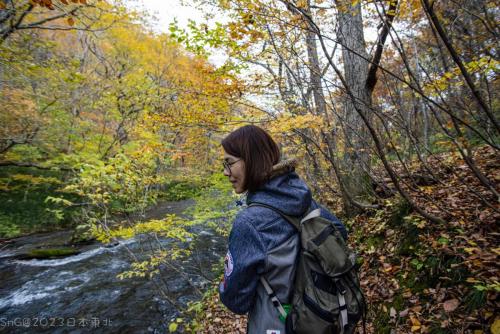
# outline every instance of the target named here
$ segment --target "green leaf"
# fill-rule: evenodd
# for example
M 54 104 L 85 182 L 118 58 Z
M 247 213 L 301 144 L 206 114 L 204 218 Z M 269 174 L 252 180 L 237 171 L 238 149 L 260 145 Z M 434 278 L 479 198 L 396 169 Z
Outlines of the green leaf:
M 174 332 L 177 331 L 178 325 L 178 324 L 173 322 L 171 323 L 170 324 L 168 328 L 170 332 Z
M 443 245 L 448 245 L 449 243 L 449 239 L 448 239 L 444 237 L 440 237 L 438 240 L 438 244 L 439 243 Z

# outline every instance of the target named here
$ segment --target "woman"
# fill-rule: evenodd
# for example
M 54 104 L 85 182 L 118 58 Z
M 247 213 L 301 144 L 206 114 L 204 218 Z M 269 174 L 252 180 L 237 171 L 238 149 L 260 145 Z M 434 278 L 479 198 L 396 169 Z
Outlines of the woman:
M 239 314 L 248 313 L 248 333 L 270 333 L 285 334 L 285 327 L 259 278 L 264 277 L 282 304 L 290 304 L 292 291 L 296 260 L 300 245 L 297 230 L 281 216 L 280 212 L 289 216 L 302 216 L 310 209 L 321 208 L 321 215 L 333 221 L 346 239 L 346 229 L 336 217 L 320 206 L 312 199 L 310 190 L 294 171 L 295 160 L 280 161 L 280 153 L 277 145 L 267 132 L 257 126 L 247 125 L 232 132 L 222 142 L 224 153 L 224 174 L 228 178 L 237 194 L 247 192 L 246 203 L 248 207 L 240 212 L 234 220 L 229 239 L 228 251 L 225 260 L 225 275 L 219 289 L 221 301 L 233 312 Z

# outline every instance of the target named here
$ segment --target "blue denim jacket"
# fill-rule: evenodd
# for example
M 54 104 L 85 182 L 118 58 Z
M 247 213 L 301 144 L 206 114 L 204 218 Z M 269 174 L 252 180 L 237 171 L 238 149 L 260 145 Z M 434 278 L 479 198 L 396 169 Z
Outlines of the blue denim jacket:
M 282 285 L 276 279 L 275 292 L 282 303 L 287 303 L 290 297 L 295 268 L 295 259 L 299 249 L 298 234 L 295 228 L 278 213 L 268 208 L 260 206 L 252 206 L 244 209 L 236 216 L 230 233 L 228 249 L 225 261 L 225 272 L 224 279 L 219 288 L 221 302 L 236 314 L 244 314 L 250 311 L 251 315 L 256 316 L 252 310 L 255 305 L 260 276 L 272 272 L 276 272 L 276 276 L 281 276 Z M 288 216 L 302 216 L 310 206 L 314 209 L 321 207 L 322 216 L 332 221 L 343 235 L 347 239 L 347 233 L 345 227 L 335 216 L 312 200 L 311 192 L 307 186 L 294 171 L 273 178 L 255 192 L 249 192 L 247 196 L 247 204 L 256 203 L 262 203 L 277 209 Z M 282 259 L 271 258 L 271 253 L 285 243 L 290 245 Z

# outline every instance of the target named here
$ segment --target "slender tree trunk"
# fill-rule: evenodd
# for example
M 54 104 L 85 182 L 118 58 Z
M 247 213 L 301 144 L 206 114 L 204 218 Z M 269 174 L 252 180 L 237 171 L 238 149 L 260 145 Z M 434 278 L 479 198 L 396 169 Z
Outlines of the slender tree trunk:
M 349 0 L 337 0 L 338 9 L 339 39 L 342 46 L 342 55 L 345 81 L 352 93 L 352 97 L 346 96 L 344 102 L 343 119 L 346 121 L 344 155 L 342 163 L 342 174 L 340 178 L 344 184 L 345 189 L 353 200 L 365 202 L 373 195 L 369 176 L 364 169 L 369 170 L 370 164 L 368 150 L 364 145 L 368 140 L 368 134 L 366 128 L 362 127 L 363 122 L 356 109 L 360 110 L 368 120 L 372 119 L 369 110 L 372 103 L 371 92 L 367 85 L 369 66 L 363 30 L 363 24 L 361 12 L 361 2 L 353 3 Z M 345 203 L 345 214 L 352 215 L 358 213 L 358 209 L 350 203 Z
M 310 75 L 311 88 L 315 106 L 315 113 L 324 117 L 328 117 L 327 112 L 327 108 L 322 83 L 322 77 L 316 42 L 316 34 L 308 28 L 305 33 L 306 35 L 306 43 L 308 58 L 308 64 Z M 329 160 L 332 164 L 334 173 L 339 183 L 339 188 L 345 208 L 350 208 L 354 207 L 354 203 L 352 203 L 352 197 L 350 197 L 342 183 L 344 179 L 341 175 L 337 175 L 338 168 L 334 168 L 339 165 L 335 156 L 331 150 L 328 150 L 329 156 Z M 329 148 L 335 147 L 335 139 L 333 136 L 323 133 L 323 139 Z M 310 15 L 309 10 L 308 13 Z

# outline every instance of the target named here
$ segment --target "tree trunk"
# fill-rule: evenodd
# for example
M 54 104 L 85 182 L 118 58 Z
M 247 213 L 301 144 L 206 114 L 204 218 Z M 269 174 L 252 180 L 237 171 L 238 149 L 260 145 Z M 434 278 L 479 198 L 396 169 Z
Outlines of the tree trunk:
M 369 65 L 363 31 L 363 24 L 361 12 L 361 1 L 354 4 L 349 0 L 337 0 L 338 9 L 339 37 L 342 48 L 342 55 L 345 81 L 352 93 L 353 97 L 345 96 L 343 110 L 343 118 L 345 122 L 345 140 L 341 179 L 347 192 L 353 200 L 361 202 L 368 202 L 373 193 L 368 172 L 370 165 L 368 150 L 365 146 L 369 136 L 361 118 L 356 109 L 360 110 L 368 120 L 372 118 L 370 113 L 371 99 L 371 92 L 367 86 L 367 81 L 369 69 Z M 358 213 L 359 209 L 350 203 L 344 203 L 345 214 L 352 215 Z
M 315 114 L 328 118 L 325 98 L 324 96 L 322 82 L 322 75 L 319 60 L 316 41 L 316 34 L 309 29 L 306 32 L 306 42 L 310 75 L 311 88 L 315 107 Z M 351 197 L 346 192 L 346 188 L 341 184 L 339 184 L 339 188 L 345 208 L 350 208 L 355 206 L 351 201 Z M 339 175 L 337 175 L 338 167 L 338 162 L 335 156 L 329 153 L 329 160 L 332 164 L 338 183 L 343 182 L 343 178 Z M 325 133 L 323 138 L 329 148 L 336 147 L 335 138 L 329 134 Z

